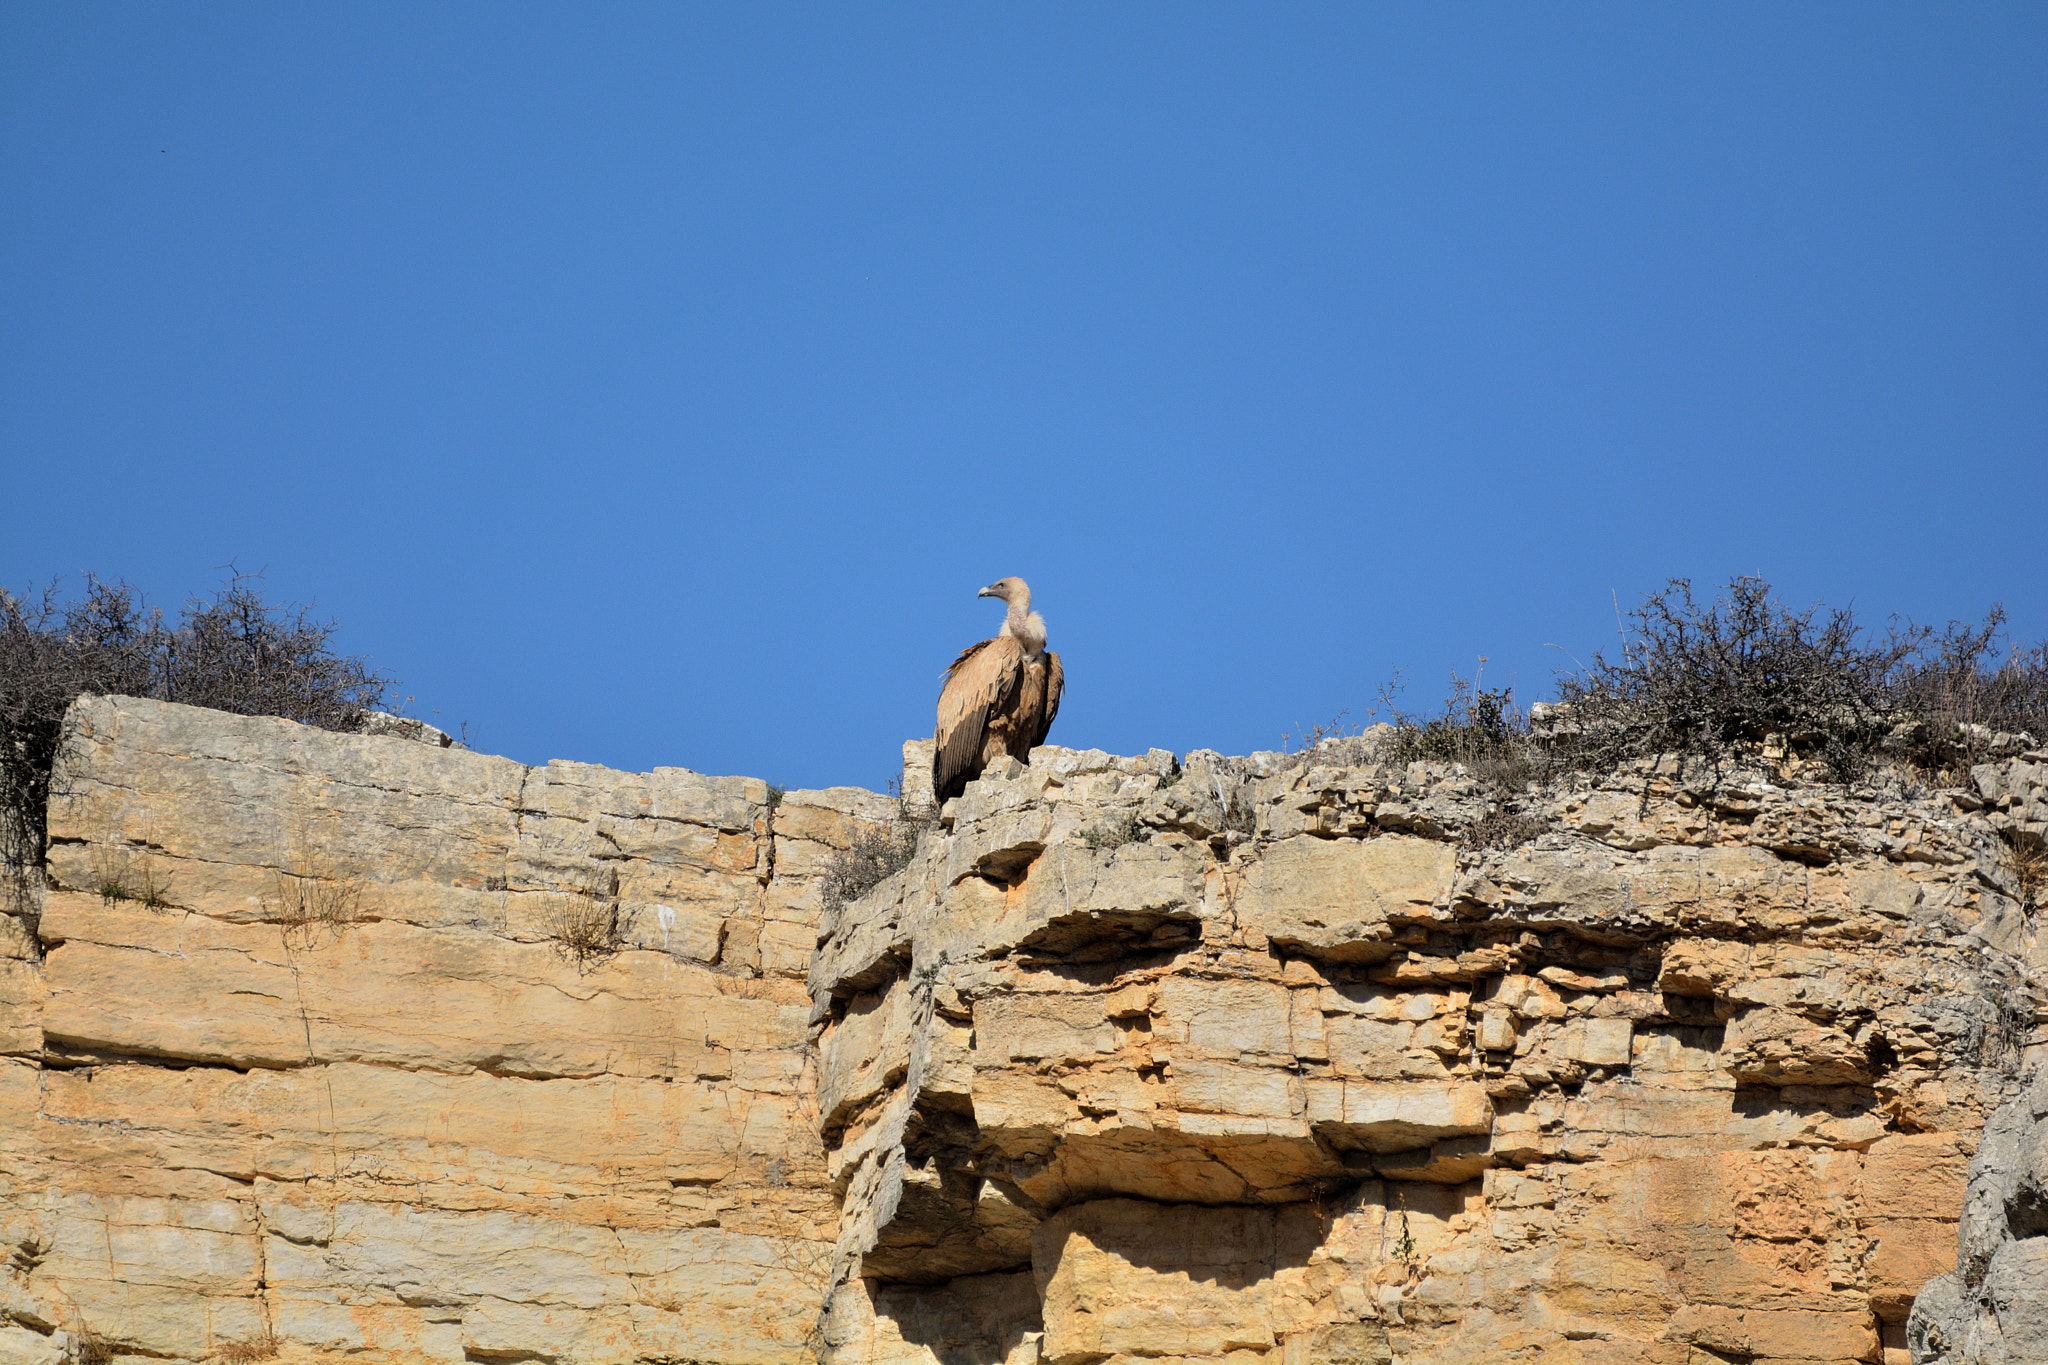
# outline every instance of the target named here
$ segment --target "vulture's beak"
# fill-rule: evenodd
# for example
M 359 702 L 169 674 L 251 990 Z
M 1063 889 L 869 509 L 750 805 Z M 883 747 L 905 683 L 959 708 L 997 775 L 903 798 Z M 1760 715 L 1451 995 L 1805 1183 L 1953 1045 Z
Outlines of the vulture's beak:
M 977 594 L 978 597 L 1000 597 L 999 585 L 991 585 L 980 590 Z

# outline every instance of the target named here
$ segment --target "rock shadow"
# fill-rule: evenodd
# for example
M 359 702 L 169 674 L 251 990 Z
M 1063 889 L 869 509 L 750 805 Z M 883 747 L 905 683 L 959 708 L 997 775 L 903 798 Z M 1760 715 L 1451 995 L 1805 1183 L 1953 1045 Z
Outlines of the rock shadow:
M 934 1285 L 876 1285 L 871 1291 L 876 1317 L 889 1319 L 905 1343 L 929 1349 L 940 1365 L 1003 1365 L 1028 1335 L 1042 1330 L 1039 1293 L 1029 1270 L 960 1277 Z

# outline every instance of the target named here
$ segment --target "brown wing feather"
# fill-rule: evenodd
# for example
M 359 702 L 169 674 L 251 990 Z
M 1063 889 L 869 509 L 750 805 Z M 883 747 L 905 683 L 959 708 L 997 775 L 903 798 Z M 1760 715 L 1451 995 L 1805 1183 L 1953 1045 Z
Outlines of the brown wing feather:
M 1048 674 L 1042 718 L 1038 724 L 1033 742 L 1034 747 L 1044 743 L 1058 711 L 1063 687 L 1063 667 L 1059 654 L 1048 651 L 1046 655 Z
M 964 649 L 947 671 L 938 702 L 933 775 L 935 795 L 942 802 L 957 794 L 978 771 L 989 717 L 1007 705 L 1022 677 L 1022 649 L 1016 640 L 1002 635 Z

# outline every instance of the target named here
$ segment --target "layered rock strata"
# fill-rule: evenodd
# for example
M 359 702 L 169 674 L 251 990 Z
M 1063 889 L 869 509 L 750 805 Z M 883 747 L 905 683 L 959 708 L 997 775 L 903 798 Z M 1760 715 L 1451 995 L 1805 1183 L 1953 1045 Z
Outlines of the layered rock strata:
M 259 1358 L 383 1361 L 659 1361 L 954 1365 L 1541 1361 L 1904 1361 L 1911 1299 L 1931 1279 L 1975 1303 L 2007 1281 L 1957 1266 L 1958 1217 L 1987 1114 L 2019 1093 L 2037 1012 L 2022 850 L 2048 833 L 2048 761 L 2034 753 L 1987 766 L 1956 791 L 1645 770 L 1544 789 L 1481 783 L 1459 768 L 1378 763 L 1357 743 L 1300 755 L 1122 757 L 1049 748 L 985 774 L 921 838 L 909 867 L 845 905 L 823 895 L 834 858 L 898 805 L 857 789 L 780 794 L 752 779 L 511 762 L 396 736 L 345 736 L 125 698 L 80 702 L 51 812 L 53 889 L 0 962 L 0 1360 Z
M 1907 1310 L 1922 1283 L 1954 1266 L 1956 1215 L 1984 1116 L 2017 1086 L 2037 1016 L 2031 924 L 2008 839 L 2038 837 L 2048 768 L 2039 754 L 1979 771 L 1969 791 L 1776 785 L 1758 774 L 1682 775 L 1669 765 L 1506 799 L 1458 770 L 1267 756 L 1124 757 L 1044 749 L 973 784 L 910 868 L 829 922 L 810 978 L 820 1025 L 819 1115 L 832 1187 L 844 1208 L 828 1337 L 842 1361 L 1172 1362 L 1905 1361 Z
M 636 775 L 566 762 L 537 767 L 393 737 L 354 736 L 126 698 L 80 702 L 50 819 L 52 879 L 34 944 L 17 935 L 0 992 L 0 1360 L 52 1360 L 106 1350 L 189 1361 L 270 1341 L 355 1360 L 805 1360 L 837 1224 L 815 1130 L 804 977 L 815 935 L 818 871 L 860 820 L 894 812 L 894 804 L 852 789 L 771 796 L 764 782 L 663 769 Z

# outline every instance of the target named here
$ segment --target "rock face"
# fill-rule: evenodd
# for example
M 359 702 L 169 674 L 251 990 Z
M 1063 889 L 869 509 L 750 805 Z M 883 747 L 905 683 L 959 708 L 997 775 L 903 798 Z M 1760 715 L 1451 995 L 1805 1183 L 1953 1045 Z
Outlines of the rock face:
M 2048 830 L 2048 761 L 2033 753 L 1986 766 L 1966 791 L 1808 786 L 1652 770 L 1504 797 L 1443 766 L 1044 750 L 994 766 L 924 834 L 909 865 L 852 902 L 827 901 L 824 877 L 862 829 L 897 819 L 897 802 L 854 789 L 776 794 L 758 780 L 521 764 L 394 735 L 350 736 L 118 697 L 79 703 L 51 812 L 53 882 L 37 924 L 14 924 L 0 966 L 0 1361 L 136 1357 L 492 1361 L 1037 1365 L 1905 1361 L 1913 1295 L 1915 1349 L 1952 1352 L 1970 1322 L 2024 1343 L 2047 1225 L 2032 1171 L 2048 1090 L 2021 1091 L 2036 1017 L 2033 928 L 2009 846 Z
M 53 889 L 41 908 L 41 964 L 17 943 L 0 990 L 0 1360 L 56 1359 L 93 1335 L 118 1348 L 184 1360 L 269 1337 L 354 1360 L 805 1360 L 837 1226 L 814 1122 L 804 983 L 818 911 L 817 872 L 859 818 L 894 813 L 894 804 L 859 791 L 791 792 L 773 810 L 765 783 L 665 769 L 641 776 L 562 762 L 537 768 L 400 737 L 352 736 L 125 698 L 81 701 L 51 818 Z M 558 930 L 611 916 L 618 934 L 578 959 Z
M 2048 1070 L 2042 1071 L 2028 1090 L 1993 1113 L 1971 1165 L 1959 1232 L 1957 1268 L 1931 1280 L 1917 1297 L 1907 1328 L 1913 1361 L 1930 1365 L 2015 1365 L 2048 1360 Z
M 1492 795 L 1441 767 L 1323 766 L 1307 758 L 1127 757 L 1044 749 L 971 785 L 911 867 L 825 923 L 811 979 L 819 1031 L 818 1116 L 842 1216 L 827 1337 L 838 1361 L 1116 1362 L 1905 1361 L 1907 1311 L 1921 1284 L 1955 1265 L 1953 1231 L 1984 1116 L 2018 1086 L 2037 1011 L 2027 978 L 2033 933 L 2001 834 L 2026 836 L 2026 806 L 1986 807 L 1985 796 L 2048 776 L 2038 758 L 1999 765 L 1967 793 L 1775 786 L 1755 776 L 1689 780 L 1655 768 L 1524 799 L 1521 821 L 1490 820 Z

